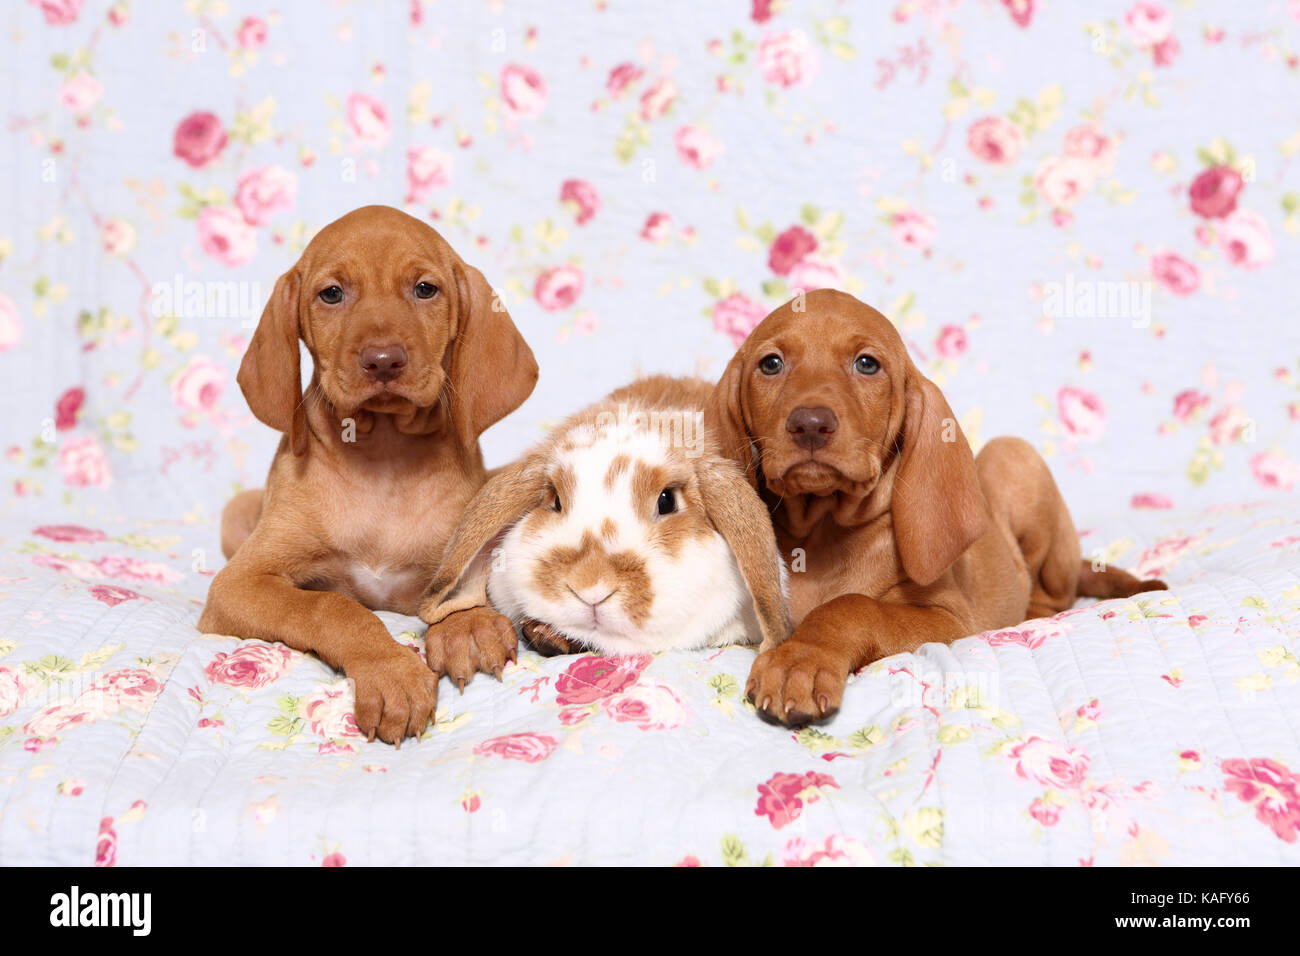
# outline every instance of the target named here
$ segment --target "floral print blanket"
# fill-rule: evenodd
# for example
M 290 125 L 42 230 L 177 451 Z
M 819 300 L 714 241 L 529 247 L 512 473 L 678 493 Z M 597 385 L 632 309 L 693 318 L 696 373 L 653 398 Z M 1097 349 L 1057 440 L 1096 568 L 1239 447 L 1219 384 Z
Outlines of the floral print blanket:
M 197 632 L 194 625 L 209 573 L 189 570 L 187 540 L 212 533 L 203 527 L 40 525 L 6 533 L 0 583 L 0 864 L 410 864 L 915 865 L 1010 863 L 1063 865 L 1300 864 L 1300 514 L 1268 503 L 1176 515 L 1160 513 L 1083 533 L 1089 551 L 1171 582 L 1172 591 L 1080 607 L 1057 616 L 882 660 L 852 678 L 842 711 L 823 725 L 796 733 L 761 722 L 740 694 L 755 651 L 743 647 L 617 659 L 580 654 L 546 659 L 526 650 L 498 681 L 480 674 L 461 695 L 445 680 L 435 727 L 399 749 L 362 740 L 353 721 L 351 683 L 313 658 L 277 645 Z M 397 640 L 421 648 L 419 621 L 383 614 Z

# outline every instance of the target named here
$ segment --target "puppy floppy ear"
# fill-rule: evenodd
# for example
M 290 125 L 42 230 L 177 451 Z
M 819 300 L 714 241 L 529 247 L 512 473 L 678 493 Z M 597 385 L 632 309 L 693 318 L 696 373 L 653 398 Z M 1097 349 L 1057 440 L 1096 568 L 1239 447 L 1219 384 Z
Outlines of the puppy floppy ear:
M 237 381 L 255 417 L 266 425 L 289 436 L 290 445 L 295 455 L 305 454 L 307 439 L 306 413 L 302 393 L 299 341 L 299 280 L 296 270 L 289 270 L 278 279 L 243 358 L 237 377 Z
M 758 470 L 759 465 L 754 456 L 752 443 L 745 420 L 743 407 L 742 382 L 746 360 L 743 348 L 733 356 L 706 402 L 704 413 L 704 422 L 707 430 L 718 443 L 723 456 L 739 464 L 751 487 L 757 489 L 759 485 Z
M 535 456 L 531 456 L 502 469 L 488 479 L 468 505 L 444 551 L 433 580 L 422 596 L 418 608 L 419 618 L 433 625 L 455 611 L 488 605 L 486 589 L 491 560 L 490 545 L 510 526 L 540 501 L 544 485 L 544 471 Z
M 752 600 L 762 635 L 760 653 L 782 643 L 791 634 L 792 624 L 785 591 L 785 570 L 767 508 L 735 462 L 728 461 L 705 461 L 697 471 L 705 511 L 710 522 L 731 548 Z
M 987 528 L 987 507 L 978 480 L 973 453 L 951 409 L 939 389 L 910 364 L 906 372 L 901 461 L 894 481 L 891 505 L 895 541 L 905 572 L 916 584 L 927 585 L 938 579 Z
M 503 305 L 479 270 L 458 260 L 453 266 L 456 279 L 455 299 L 457 334 L 452 346 L 448 376 L 451 417 L 461 445 L 472 446 L 483 431 L 520 406 L 532 392 L 538 377 L 538 367 L 531 350 L 513 323 Z

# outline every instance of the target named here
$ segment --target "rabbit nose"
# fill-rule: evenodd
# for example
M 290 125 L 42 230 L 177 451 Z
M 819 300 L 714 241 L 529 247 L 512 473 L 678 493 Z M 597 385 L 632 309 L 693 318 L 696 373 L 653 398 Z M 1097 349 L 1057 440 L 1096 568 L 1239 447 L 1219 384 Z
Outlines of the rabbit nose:
M 787 420 L 786 427 L 794 442 L 801 447 L 811 451 L 819 449 L 827 444 L 838 427 L 837 416 L 827 407 L 800 407 L 791 412 Z
M 616 589 L 604 584 L 598 583 L 578 589 L 566 584 L 569 591 L 582 602 L 593 609 L 612 597 Z
M 398 377 L 407 364 L 408 358 L 406 351 L 401 345 L 375 346 L 364 347 L 359 353 L 358 360 L 363 372 L 371 379 L 380 382 L 388 382 Z

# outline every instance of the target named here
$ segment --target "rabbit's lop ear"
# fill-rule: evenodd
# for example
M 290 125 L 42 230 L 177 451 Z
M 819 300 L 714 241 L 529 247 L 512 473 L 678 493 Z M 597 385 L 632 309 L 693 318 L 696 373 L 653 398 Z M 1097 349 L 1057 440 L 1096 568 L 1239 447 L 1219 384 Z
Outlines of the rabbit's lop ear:
M 498 472 L 485 483 L 469 504 L 445 549 L 432 582 L 420 600 L 418 614 L 426 623 L 435 624 L 453 612 L 488 604 L 486 589 L 492 558 L 490 545 L 511 525 L 538 503 L 543 489 L 544 475 L 539 463 L 531 456 Z
M 790 636 L 792 625 L 784 585 L 784 568 L 768 510 L 748 481 L 741 467 L 732 461 L 713 460 L 702 463 L 698 473 L 705 512 L 710 522 L 731 548 L 752 600 L 762 634 L 760 652 L 776 646 Z

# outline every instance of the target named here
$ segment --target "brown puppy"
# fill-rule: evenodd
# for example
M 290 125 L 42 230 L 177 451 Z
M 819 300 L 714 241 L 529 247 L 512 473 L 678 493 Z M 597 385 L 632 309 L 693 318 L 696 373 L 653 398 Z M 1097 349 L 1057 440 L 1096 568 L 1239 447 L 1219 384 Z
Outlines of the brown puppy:
M 413 614 L 463 508 L 486 478 L 478 442 L 479 433 L 522 404 L 534 388 L 538 369 L 531 352 L 480 272 L 464 262 L 434 229 L 399 210 L 373 205 L 353 211 L 317 233 L 293 268 L 279 278 L 241 365 L 238 381 L 255 416 L 283 434 L 265 488 L 234 497 L 222 515 L 222 548 L 230 562 L 213 578 L 200 629 L 278 642 L 316 655 L 355 680 L 357 725 L 365 735 L 395 743 L 424 731 L 436 705 L 438 675 L 392 637 L 371 609 Z M 304 395 L 300 373 L 300 338 L 314 359 L 314 374 Z
M 1029 444 L 1016 438 L 994 438 L 976 459 L 942 393 L 913 364 L 895 327 L 880 313 L 846 293 L 821 289 L 777 308 L 750 334 L 724 372 L 706 410 L 706 424 L 722 435 L 729 454 L 743 465 L 772 510 L 780 548 L 791 565 L 790 600 L 796 631 L 786 642 L 757 656 L 746 689 L 763 716 L 793 725 L 829 716 L 839 707 L 848 674 L 882 657 L 1064 611 L 1080 596 L 1115 597 L 1166 587 L 1161 581 L 1142 581 L 1116 568 L 1095 572 L 1083 560 L 1075 528 L 1045 462 Z

